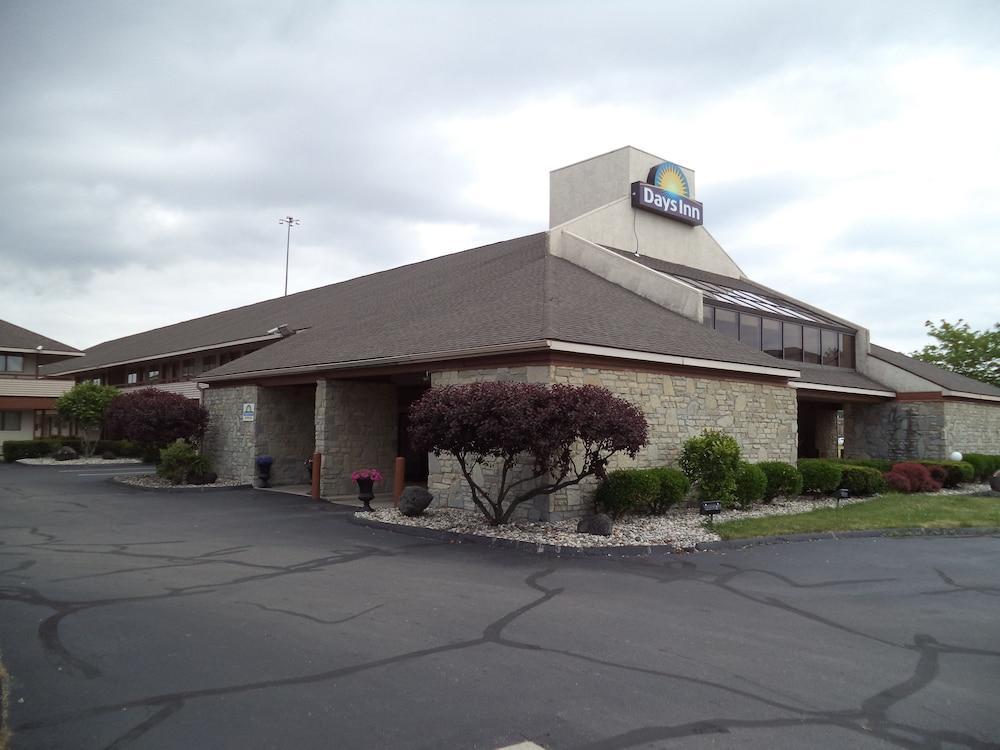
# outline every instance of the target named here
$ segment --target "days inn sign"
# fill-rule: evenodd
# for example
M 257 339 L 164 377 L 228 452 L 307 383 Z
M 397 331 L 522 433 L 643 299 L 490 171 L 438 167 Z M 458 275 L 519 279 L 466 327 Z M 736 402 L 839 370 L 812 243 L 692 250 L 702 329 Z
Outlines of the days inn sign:
M 701 225 L 703 221 L 703 205 L 692 198 L 688 180 L 682 168 L 670 162 L 665 162 L 650 169 L 646 182 L 634 182 L 631 186 L 631 203 L 634 208 L 645 210 L 692 225 Z

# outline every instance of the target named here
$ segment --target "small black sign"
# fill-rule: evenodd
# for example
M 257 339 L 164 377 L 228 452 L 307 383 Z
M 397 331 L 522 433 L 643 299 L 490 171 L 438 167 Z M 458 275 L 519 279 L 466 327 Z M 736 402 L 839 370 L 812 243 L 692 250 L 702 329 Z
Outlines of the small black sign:
M 703 205 L 699 202 L 642 182 L 634 182 L 631 186 L 631 205 L 635 208 L 652 212 L 679 221 L 692 225 L 703 225 Z
M 722 503 L 719 501 L 704 501 L 700 503 L 700 515 L 712 515 L 721 513 L 722 509 Z

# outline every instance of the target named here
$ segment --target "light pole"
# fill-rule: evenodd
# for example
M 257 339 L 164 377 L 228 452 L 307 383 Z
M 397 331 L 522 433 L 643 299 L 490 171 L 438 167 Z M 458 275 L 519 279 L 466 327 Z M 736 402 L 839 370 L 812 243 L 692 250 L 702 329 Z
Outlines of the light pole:
M 279 220 L 279 224 L 287 224 L 286 247 L 286 264 L 285 277 L 284 296 L 287 296 L 288 290 L 289 255 L 290 245 L 290 231 L 293 224 L 297 225 L 301 224 L 300 220 L 291 216 L 287 216 Z

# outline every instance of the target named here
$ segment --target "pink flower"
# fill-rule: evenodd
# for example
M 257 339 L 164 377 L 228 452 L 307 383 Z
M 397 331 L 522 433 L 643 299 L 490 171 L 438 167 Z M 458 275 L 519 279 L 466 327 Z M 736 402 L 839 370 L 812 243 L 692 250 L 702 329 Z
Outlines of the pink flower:
M 382 481 L 383 477 L 379 470 L 375 468 L 369 469 L 362 469 L 354 471 L 351 475 L 351 479 L 356 482 L 360 479 L 370 479 L 377 482 Z

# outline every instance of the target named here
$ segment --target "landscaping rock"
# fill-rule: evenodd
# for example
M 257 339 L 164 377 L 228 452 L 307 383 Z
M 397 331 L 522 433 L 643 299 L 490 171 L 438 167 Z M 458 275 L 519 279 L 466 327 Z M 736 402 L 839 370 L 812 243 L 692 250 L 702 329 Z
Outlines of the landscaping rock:
M 52 454 L 52 458 L 57 461 L 75 460 L 79 458 L 78 452 L 70 446 L 64 446 Z
M 611 536 L 613 529 L 613 521 L 607 514 L 599 513 L 581 518 L 577 525 L 577 533 L 605 536 Z
M 990 488 L 995 492 L 1000 492 L 1000 469 L 999 471 L 994 472 L 990 479 Z
M 433 500 L 433 494 L 421 487 L 410 486 L 405 488 L 402 493 L 399 502 L 399 511 L 402 515 L 410 517 L 420 516 Z
M 217 473 L 212 471 L 208 471 L 203 473 L 193 473 L 187 477 L 187 483 L 191 485 L 197 485 L 214 484 L 217 480 Z

